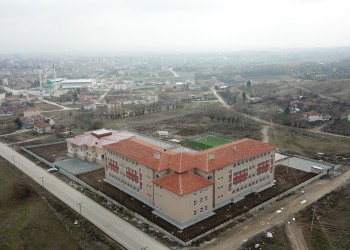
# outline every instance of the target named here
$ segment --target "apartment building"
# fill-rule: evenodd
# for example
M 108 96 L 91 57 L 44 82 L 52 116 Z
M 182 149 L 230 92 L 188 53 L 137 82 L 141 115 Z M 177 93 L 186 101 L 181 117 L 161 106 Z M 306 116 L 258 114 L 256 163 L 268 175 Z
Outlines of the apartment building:
M 153 208 L 154 213 L 181 229 L 185 228 L 214 214 L 215 210 L 229 203 L 241 200 L 248 194 L 264 190 L 274 184 L 274 167 L 275 147 L 262 142 L 250 139 L 243 139 L 202 151 L 197 152 L 189 151 L 184 148 L 180 149 L 165 148 L 143 140 L 137 137 L 131 137 L 114 143 L 109 143 L 102 146 L 103 150 L 106 177 L 105 181 L 126 192 Z

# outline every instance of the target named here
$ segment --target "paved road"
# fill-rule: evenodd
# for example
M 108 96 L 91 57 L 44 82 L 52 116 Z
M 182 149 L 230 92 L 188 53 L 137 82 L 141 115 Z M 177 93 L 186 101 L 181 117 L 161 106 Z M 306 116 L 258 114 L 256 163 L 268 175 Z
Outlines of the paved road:
M 35 181 L 42 185 L 42 176 L 45 188 L 59 199 L 76 211 L 79 212 L 79 207 L 78 203 L 82 203 L 82 215 L 112 238 L 123 246 L 128 249 L 141 249 L 145 247 L 148 249 L 167 249 L 167 247 L 161 244 L 141 231 L 121 219 L 106 209 L 65 183 L 61 181 L 53 175 L 48 173 L 43 169 L 37 166 L 29 160 L 4 144 L 0 142 L 0 153 L 4 158 L 12 163 L 14 162 L 17 167 Z
M 169 68 L 168 70 L 172 73 L 174 77 L 179 77 L 179 75 L 172 69 L 174 68 Z
M 278 202 L 271 204 L 251 218 L 243 222 L 242 224 L 235 228 L 222 234 L 222 236 L 217 240 L 206 245 L 203 245 L 201 249 L 205 249 L 216 250 L 216 249 L 227 250 L 237 249 L 246 241 L 256 235 L 269 230 L 275 225 L 283 224 L 291 218 L 294 214 L 308 206 L 327 194 L 348 182 L 350 178 L 350 170 L 348 169 L 343 173 L 331 179 L 317 180 L 305 187 L 304 192 L 296 191 L 296 193 Z
M 61 105 L 54 102 L 49 101 L 44 99 L 40 100 L 45 103 L 46 103 L 57 106 L 58 107 L 62 108 L 62 110 L 72 110 L 76 108 L 72 108 Z

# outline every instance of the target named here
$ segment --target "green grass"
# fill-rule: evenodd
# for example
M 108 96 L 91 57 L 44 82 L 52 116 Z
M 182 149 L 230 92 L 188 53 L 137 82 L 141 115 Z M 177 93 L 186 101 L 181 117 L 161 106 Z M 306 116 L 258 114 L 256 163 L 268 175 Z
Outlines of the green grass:
M 229 140 L 222 138 L 210 135 L 206 136 L 191 140 L 187 140 L 187 144 L 192 147 L 201 150 L 203 150 L 226 144 L 230 142 Z

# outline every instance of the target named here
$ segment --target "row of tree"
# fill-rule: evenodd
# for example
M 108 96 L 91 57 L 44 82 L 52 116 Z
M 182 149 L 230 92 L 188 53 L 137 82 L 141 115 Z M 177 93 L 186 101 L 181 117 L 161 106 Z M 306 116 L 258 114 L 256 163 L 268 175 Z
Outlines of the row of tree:
M 231 124 L 238 122 L 239 122 L 240 118 L 240 115 L 233 110 L 232 109 L 228 109 L 224 107 L 212 107 L 207 110 L 206 114 L 211 120 L 211 121 L 215 120 L 218 122 L 222 121 L 223 122 L 227 122 Z

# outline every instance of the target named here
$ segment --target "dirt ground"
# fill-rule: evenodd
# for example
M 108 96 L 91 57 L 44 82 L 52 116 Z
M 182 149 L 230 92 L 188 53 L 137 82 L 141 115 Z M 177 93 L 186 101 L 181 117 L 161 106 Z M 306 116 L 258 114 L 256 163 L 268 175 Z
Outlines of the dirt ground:
M 156 132 L 159 130 L 165 130 L 169 131 L 169 135 L 168 140 L 172 139 L 176 139 L 183 141 L 191 136 L 205 134 L 209 131 L 213 134 L 232 140 L 235 140 L 246 137 L 261 140 L 261 126 L 253 122 L 242 119 L 238 122 L 232 124 L 225 122 L 215 120 L 211 121 L 210 118 L 201 112 L 195 112 L 188 115 L 159 121 L 155 124 L 153 123 L 148 125 L 143 124 L 139 126 L 135 126 L 134 128 L 137 132 L 161 139 L 165 139 L 157 136 Z
M 64 141 L 63 143 L 45 146 L 41 147 L 33 148 L 29 149 L 36 154 L 42 157 L 50 162 L 54 162 L 56 160 L 61 157 L 67 157 L 67 145 Z
M 291 250 L 293 249 L 290 244 L 288 240 L 287 234 L 286 234 L 284 226 L 279 226 L 277 227 L 276 227 L 270 231 L 272 233 L 273 237 L 271 238 L 267 237 L 266 233 L 260 234 L 256 236 L 252 239 L 243 245 L 240 249 L 243 250 L 253 250 L 257 249 L 272 250 L 281 250 L 279 249 L 287 250 Z
M 277 180 L 275 187 L 270 188 L 258 194 L 252 194 L 248 196 L 243 200 L 234 204 L 229 204 L 219 209 L 215 210 L 216 214 L 207 219 L 193 225 L 181 231 L 176 227 L 162 219 L 152 214 L 152 209 L 136 199 L 109 184 L 104 182 L 104 169 L 101 169 L 77 176 L 82 180 L 95 188 L 99 190 L 123 205 L 141 215 L 174 235 L 184 241 L 187 241 L 221 224 L 226 221 L 238 216 L 259 204 L 269 199 L 314 176 L 314 174 L 304 172 L 294 169 L 289 169 L 287 175 L 287 169 L 282 166 L 277 166 L 275 178 Z
M 303 228 L 303 233 L 309 249 L 311 250 L 316 249 L 348 249 L 350 240 L 350 214 L 349 210 L 350 200 L 350 184 L 348 183 L 340 189 L 332 192 L 321 199 L 298 214 L 299 225 Z M 315 217 L 313 229 L 311 232 L 311 223 L 314 210 L 315 208 Z

